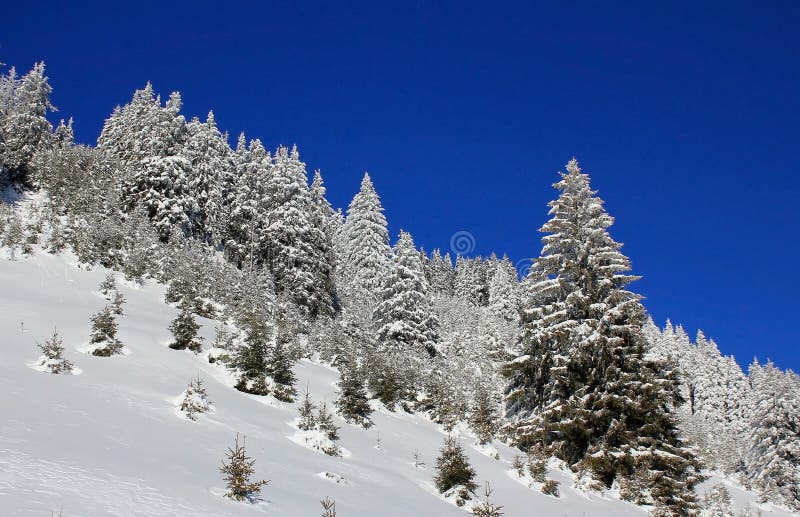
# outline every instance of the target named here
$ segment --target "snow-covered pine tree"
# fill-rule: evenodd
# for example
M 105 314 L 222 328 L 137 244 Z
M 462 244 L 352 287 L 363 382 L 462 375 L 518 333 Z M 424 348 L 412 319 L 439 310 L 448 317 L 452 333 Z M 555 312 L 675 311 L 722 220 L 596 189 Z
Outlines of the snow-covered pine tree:
M 267 378 L 271 359 L 270 355 L 271 349 L 270 345 L 274 338 L 274 329 L 264 313 L 253 310 L 246 310 L 240 315 L 238 323 L 243 329 L 245 336 L 243 341 L 236 349 L 232 361 L 232 365 L 238 372 L 237 382 L 234 387 L 239 391 L 259 395 L 266 395 L 270 392 Z
M 188 189 L 191 196 L 196 202 L 196 211 L 190 214 L 191 225 L 196 236 L 214 242 L 224 242 L 229 209 L 232 196 L 235 166 L 231 150 L 227 142 L 227 135 L 221 133 L 217 127 L 213 111 L 208 113 L 205 124 L 194 118 L 187 126 L 187 142 L 183 152 L 192 165 L 188 180 Z
M 38 345 L 44 357 L 40 363 L 40 365 L 48 367 L 51 374 L 70 374 L 74 371 L 74 366 L 72 362 L 63 357 L 64 348 L 62 339 L 54 328 L 52 336 L 43 343 L 39 343 Z
M 519 306 L 519 284 L 517 280 L 516 271 L 507 256 L 501 261 L 497 261 L 495 271 L 490 282 L 488 306 L 489 310 L 498 317 L 510 322 L 514 322 L 518 318 Z
M 515 443 L 525 449 L 541 446 L 576 469 L 589 472 L 601 487 L 635 482 L 637 490 L 623 490 L 623 494 L 640 502 L 655 504 L 661 512 L 691 515 L 698 511 L 693 488 L 700 479 L 698 461 L 680 439 L 672 409 L 680 400 L 675 374 L 665 362 L 645 358 L 647 347 L 642 331 L 646 315 L 637 295 L 627 290 L 625 286 L 637 278 L 626 274 L 631 265 L 607 230 L 614 222 L 589 184 L 589 177 L 581 172 L 576 160 L 571 160 L 556 187 L 560 196 L 549 204 L 551 219 L 542 227 L 544 248 L 531 270 L 528 282 L 530 292 L 523 313 L 517 356 L 504 367 L 509 380 L 506 397 L 508 431 Z
M 90 338 L 90 343 L 95 346 L 92 355 L 106 357 L 122 353 L 123 345 L 116 337 L 117 329 L 117 325 L 112 312 L 109 306 L 105 306 L 101 311 L 96 314 L 91 318 L 92 324 L 92 330 Z
M 733 515 L 733 509 L 731 505 L 731 496 L 725 485 L 717 483 L 706 494 L 704 498 L 703 505 L 702 517 L 729 517 Z
M 264 257 L 273 275 L 277 295 L 286 292 L 307 318 L 313 319 L 320 315 L 330 314 L 332 310 L 330 248 L 331 244 L 315 215 L 316 209 L 309 192 L 305 164 L 301 162 L 296 146 L 290 151 L 282 146 L 276 153 L 267 186 L 270 202 L 266 216 Z
M 193 421 L 197 421 L 197 415 L 208 412 L 210 408 L 210 402 L 207 397 L 207 392 L 198 372 L 197 378 L 191 380 L 181 400 L 179 408 L 184 412 L 187 418 Z
M 316 407 L 313 403 L 308 389 L 306 389 L 303 400 L 298 408 L 299 417 L 297 427 L 303 431 L 309 431 L 315 429 L 317 426 L 317 422 L 315 412 Z
M 328 439 L 334 441 L 339 439 L 338 431 L 339 427 L 335 425 L 332 413 L 327 409 L 327 405 L 324 401 L 318 406 L 318 410 L 316 420 L 318 429 L 324 433 Z
M 762 500 L 782 503 L 796 511 L 800 511 L 800 380 L 791 372 L 782 372 L 771 361 L 762 367 L 757 361 L 751 365 L 749 374 L 753 387 L 754 407 L 750 422 L 750 429 L 748 439 L 749 448 L 745 456 L 745 471 L 748 482 L 762 495 Z
M 469 423 L 471 428 L 478 438 L 478 443 L 482 445 L 490 442 L 495 436 L 499 428 L 500 419 L 497 408 L 497 404 L 484 384 L 478 384 L 474 390 L 473 401 L 469 417 Z
M 246 437 L 243 437 L 242 444 L 239 444 L 239 434 L 237 433 L 234 446 L 228 449 L 227 458 L 227 462 L 223 461 L 220 470 L 226 483 L 227 491 L 225 496 L 239 501 L 245 500 L 251 501 L 259 495 L 262 486 L 268 485 L 269 481 L 267 480 L 251 481 L 251 476 L 256 472 L 253 466 L 256 461 L 247 456 L 245 448 L 246 444 Z
M 170 323 L 169 329 L 173 336 L 173 340 L 169 345 L 170 348 L 178 350 L 188 349 L 193 352 L 198 353 L 202 351 L 202 337 L 198 337 L 199 326 L 194 317 L 191 308 L 188 303 L 181 304 L 180 312 L 174 320 Z
M 390 268 L 390 251 L 387 223 L 379 197 L 375 190 L 369 174 L 365 173 L 361 183 L 360 191 L 356 194 L 349 205 L 343 231 L 343 255 L 341 259 L 341 276 L 343 283 L 340 287 L 350 302 L 365 298 L 368 305 L 379 298 L 383 280 Z
M 112 302 L 110 306 L 113 314 L 120 316 L 124 314 L 123 306 L 126 301 L 126 299 L 123 294 L 116 290 L 113 295 L 113 299 L 110 301 Z
M 47 113 L 55 110 L 50 101 L 52 89 L 46 76 L 44 61 L 34 64 L 33 69 L 17 81 L 12 70 L 4 84 L 4 112 L 0 118 L 0 180 L 0 187 L 4 181 L 22 184 L 28 184 L 31 163 L 37 151 L 49 147 L 52 143 L 52 126 L 46 117 Z
M 268 372 L 273 381 L 272 394 L 276 399 L 286 402 L 293 402 L 297 393 L 294 386 L 296 379 L 292 369 L 293 363 L 288 350 L 287 330 L 285 324 L 279 320 L 277 327 L 277 333 L 275 344 L 270 353 L 270 362 L 268 366 Z
M 452 260 L 449 254 L 442 255 L 438 248 L 434 249 L 428 264 L 426 275 L 430 287 L 431 293 L 449 296 L 453 294 L 453 283 L 455 274 L 453 268 Z
M 271 168 L 271 157 L 258 139 L 251 141 L 248 148 L 245 144 L 245 137 L 243 132 L 239 138 L 236 150 L 233 156 L 236 172 L 229 215 L 225 244 L 225 256 L 237 266 L 253 265 L 261 262 L 260 249 L 267 208 L 269 200 L 265 185 Z
M 105 298 L 111 302 L 113 296 L 116 291 L 116 282 L 115 277 L 113 273 L 108 273 L 104 279 L 101 283 L 99 287 L 99 293 Z
M 366 379 L 363 369 L 359 366 L 357 357 L 353 352 L 345 356 L 339 364 L 340 376 L 337 383 L 339 393 L 335 405 L 339 413 L 347 422 L 356 423 L 366 428 L 371 427 L 372 423 L 370 419 L 371 409 L 365 385 Z
M 378 324 L 378 341 L 392 352 L 399 352 L 414 357 L 432 357 L 436 356 L 435 338 L 438 334 L 438 320 L 431 309 L 428 299 L 428 287 L 414 243 L 410 233 L 402 231 L 395 246 L 392 267 L 384 282 L 381 293 L 381 301 L 375 311 L 375 318 Z
M 453 491 L 456 496 L 456 505 L 461 506 L 471 499 L 471 495 L 477 487 L 474 481 L 475 473 L 468 460 L 459 441 L 452 436 L 448 436 L 436 460 L 436 474 L 434 478 L 434 482 L 439 492 L 443 494 Z

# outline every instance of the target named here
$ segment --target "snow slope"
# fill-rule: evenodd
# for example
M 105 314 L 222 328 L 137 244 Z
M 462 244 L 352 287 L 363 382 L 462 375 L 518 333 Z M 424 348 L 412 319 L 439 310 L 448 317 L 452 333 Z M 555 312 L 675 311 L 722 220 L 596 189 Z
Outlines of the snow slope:
M 138 515 L 224 516 L 233 515 L 319 516 L 321 512 L 319 500 L 326 496 L 336 500 L 338 516 L 463 516 L 469 514 L 440 497 L 432 486 L 433 464 L 445 435 L 438 426 L 419 416 L 377 411 L 370 431 L 348 425 L 336 416 L 346 457 L 333 458 L 297 443 L 292 422 L 297 417 L 296 404 L 283 404 L 272 398 L 246 395 L 231 388 L 232 380 L 225 370 L 208 362 L 204 356 L 168 349 L 168 325 L 177 311 L 163 302 L 164 287 L 150 282 L 139 288 L 117 282 L 127 300 L 118 335 L 131 354 L 101 359 L 78 351 L 87 344 L 91 317 L 107 302 L 94 292 L 108 271 L 101 268 L 88 271 L 79 268 L 71 254 L 56 256 L 36 252 L 34 256 L 13 261 L 0 257 L 0 505 L 0 516 L 47 515 L 63 507 L 63 516 Z M 498 461 L 477 450 L 469 433 L 460 436 L 481 483 L 491 481 L 494 502 L 503 505 L 506 516 L 646 516 L 645 510 L 611 498 L 574 489 L 568 474 L 557 470 L 549 475 L 561 482 L 561 498 L 546 496 L 515 479 L 509 472 L 514 450 L 495 443 L 501 457 Z M 256 505 L 223 499 L 224 486 L 217 467 L 237 432 L 247 435 L 247 451 L 256 461 L 257 476 L 271 480 Z M 83 371 L 79 376 L 52 375 L 31 368 L 40 354 L 35 342 L 47 339 L 55 326 L 64 338 L 65 356 Z M 300 389 L 308 385 L 315 402 L 335 400 L 336 372 L 328 366 L 303 360 L 295 368 Z M 192 377 L 200 373 L 216 410 L 193 423 L 179 415 L 174 404 Z M 757 508 L 753 496 L 730 484 L 738 508 L 748 503 Z M 212 340 L 215 322 L 199 319 L 207 344 Z M 419 449 L 426 468 L 414 467 L 414 449 Z M 761 506 L 764 515 L 791 515 L 771 507 Z

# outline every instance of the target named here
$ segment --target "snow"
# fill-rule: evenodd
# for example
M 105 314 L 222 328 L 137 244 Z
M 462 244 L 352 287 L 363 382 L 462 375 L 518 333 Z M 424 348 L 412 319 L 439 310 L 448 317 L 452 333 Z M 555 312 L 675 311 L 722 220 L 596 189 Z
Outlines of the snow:
M 231 376 L 220 365 L 207 363 L 208 353 L 194 354 L 168 349 L 164 344 L 171 339 L 167 327 L 178 311 L 163 303 L 164 287 L 150 281 L 134 286 L 118 281 L 118 289 L 126 296 L 125 318 L 118 318 L 119 338 L 132 353 L 104 359 L 80 352 L 89 339 L 90 317 L 106 303 L 93 293 L 108 272 L 104 268 L 78 269 L 74 255 L 47 255 L 37 251 L 31 257 L 0 261 L 0 326 L 3 330 L 0 352 L 0 516 L 47 515 L 63 507 L 63 516 L 137 516 L 190 515 L 195 516 L 320 515 L 319 500 L 327 496 L 335 500 L 339 516 L 465 516 L 468 510 L 454 506 L 432 488 L 433 464 L 444 439 L 439 426 L 419 416 L 377 410 L 373 415 L 375 426 L 367 430 L 334 419 L 341 428 L 337 445 L 349 454 L 334 458 L 292 441 L 298 435 L 290 423 L 297 417 L 297 406 L 241 393 L 231 388 Z M 476 472 L 476 483 L 491 482 L 493 502 L 503 506 L 506 515 L 611 516 L 645 516 L 646 510 L 615 499 L 612 494 L 587 493 L 575 487 L 571 474 L 551 466 L 548 476 L 560 482 L 560 498 L 545 495 L 508 475 L 515 451 L 498 443 L 477 448 L 474 438 L 465 433 L 460 438 Z M 256 477 L 271 480 L 255 504 L 226 500 L 218 467 L 237 432 L 247 435 L 247 453 L 255 459 Z M 47 339 L 55 326 L 64 340 L 64 357 L 74 362 L 82 375 L 54 375 L 32 370 L 40 355 L 36 343 Z M 316 403 L 335 400 L 336 371 L 314 361 L 300 361 L 295 367 L 299 387 L 308 385 Z M 199 373 L 215 408 L 194 422 L 176 416 L 177 397 Z M 787 512 L 757 504 L 754 497 L 730 481 L 725 481 L 738 509 L 749 503 L 765 515 L 786 516 Z M 213 342 L 215 321 L 198 318 L 205 343 Z M 415 449 L 427 468 L 414 468 Z

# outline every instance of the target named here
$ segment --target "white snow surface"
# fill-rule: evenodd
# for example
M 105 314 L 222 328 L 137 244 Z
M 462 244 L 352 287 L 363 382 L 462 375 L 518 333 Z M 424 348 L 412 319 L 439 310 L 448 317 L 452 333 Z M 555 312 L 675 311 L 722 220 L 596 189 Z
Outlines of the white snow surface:
M 117 274 L 118 286 L 127 299 L 118 335 L 131 354 L 103 358 L 79 352 L 89 338 L 90 319 L 106 302 L 93 293 L 108 271 L 102 268 L 82 269 L 70 253 L 56 256 L 39 252 L 15 261 L 0 258 L 0 454 L 0 516 L 48 515 L 63 508 L 63 516 L 231 516 L 235 515 L 320 516 L 320 498 L 335 498 L 338 516 L 465 516 L 469 513 L 442 498 L 432 487 L 433 465 L 445 435 L 441 427 L 420 416 L 377 410 L 373 415 L 375 426 L 368 430 L 336 420 L 341 429 L 338 444 L 347 454 L 333 458 L 297 443 L 296 429 L 286 424 L 297 417 L 297 406 L 238 392 L 232 388 L 232 376 L 221 367 L 207 362 L 206 355 L 168 349 L 168 325 L 178 312 L 163 302 L 164 287 L 148 281 L 134 289 Z M 467 431 L 458 436 L 478 475 L 475 480 L 481 487 L 486 479 L 491 483 L 493 502 L 504 506 L 505 516 L 647 516 L 647 510 L 615 499 L 612 494 L 590 493 L 574 488 L 571 473 L 552 469 L 548 476 L 560 482 L 560 499 L 544 495 L 509 474 L 515 450 L 494 442 L 490 447 L 475 447 L 476 441 Z M 237 432 L 246 435 L 247 452 L 254 458 L 257 478 L 271 480 L 256 503 L 236 502 L 222 497 L 225 488 L 218 467 Z M 82 375 L 55 375 L 30 368 L 41 354 L 35 344 L 48 338 L 55 326 L 64 339 L 65 356 L 81 369 Z M 295 366 L 299 387 L 308 386 L 315 402 L 335 401 L 337 373 L 328 366 L 304 359 Z M 174 405 L 189 381 L 200 373 L 216 411 L 199 415 L 196 423 L 181 417 Z M 754 497 L 730 481 L 726 481 L 738 509 L 748 503 L 768 515 L 792 515 L 769 506 L 758 506 Z M 199 318 L 206 344 L 212 342 L 215 322 Z M 413 451 L 419 450 L 426 468 L 414 468 Z M 501 459 L 491 458 L 495 449 Z

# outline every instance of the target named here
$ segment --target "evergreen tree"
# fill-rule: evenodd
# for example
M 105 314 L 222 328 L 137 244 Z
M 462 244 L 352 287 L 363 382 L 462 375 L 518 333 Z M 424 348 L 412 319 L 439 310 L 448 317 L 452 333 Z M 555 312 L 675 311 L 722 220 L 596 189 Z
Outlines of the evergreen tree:
M 434 480 L 436 487 L 441 494 L 455 489 L 457 499 L 456 503 L 461 507 L 467 501 L 471 499 L 470 495 L 477 487 L 473 480 L 475 476 L 475 471 L 470 465 L 468 459 L 464 453 L 459 440 L 448 435 L 436 461 L 436 473 Z
M 234 175 L 234 163 L 231 150 L 227 142 L 227 135 L 222 134 L 217 127 L 213 112 L 209 112 L 205 124 L 194 118 L 187 126 L 187 141 L 184 152 L 191 165 L 188 181 L 188 189 L 191 196 L 196 202 L 195 211 L 190 214 L 190 220 L 196 236 L 218 242 L 224 242 L 226 230 L 227 211 L 232 198 Z
M 280 147 L 276 153 L 272 170 L 268 178 L 267 187 L 270 203 L 265 222 L 265 258 L 274 277 L 277 295 L 286 292 L 306 316 L 312 319 L 317 316 L 332 313 L 332 302 L 330 285 L 331 267 L 329 262 L 330 252 L 330 243 L 315 216 L 316 209 L 309 194 L 305 164 L 299 160 L 299 154 L 295 146 L 290 153 L 285 147 Z
M 474 398 L 469 420 L 470 426 L 476 434 L 479 444 L 483 445 L 491 442 L 498 430 L 499 426 L 499 416 L 497 413 L 496 405 L 489 392 L 481 383 L 475 388 Z
M 728 517 L 733 515 L 733 510 L 731 504 L 731 497 L 729 492 L 725 486 L 721 484 L 716 484 L 707 492 L 704 498 L 704 506 L 702 514 L 703 517 Z
M 116 338 L 117 329 L 117 325 L 112 312 L 109 306 L 105 306 L 103 310 L 94 315 L 91 319 L 92 323 L 92 330 L 89 342 L 97 347 L 92 351 L 92 355 L 106 357 L 122 353 L 123 344 Z
M 247 456 L 245 448 L 247 438 L 243 438 L 242 444 L 239 446 L 239 436 L 237 432 L 234 446 L 228 449 L 227 458 L 227 462 L 223 461 L 220 469 L 226 482 L 227 490 L 225 496 L 239 501 L 246 500 L 250 501 L 256 498 L 259 494 L 262 486 L 268 485 L 269 481 L 267 480 L 251 481 L 251 477 L 255 472 L 254 466 L 255 461 Z
M 298 408 L 299 415 L 298 428 L 303 431 L 309 431 L 315 429 L 317 426 L 317 420 L 314 412 L 316 408 L 311 399 L 308 389 L 306 389 L 303 400 Z
M 280 336 L 286 331 L 281 329 L 278 334 L 278 338 L 271 352 L 270 363 L 268 368 L 269 374 L 274 382 L 273 389 L 273 396 L 279 400 L 286 402 L 293 402 L 296 395 L 296 390 L 294 386 L 296 378 L 292 370 L 293 361 L 289 355 L 284 339 Z
M 491 312 L 497 316 L 509 322 L 515 321 L 518 317 L 519 304 L 518 293 L 518 285 L 515 269 L 507 257 L 503 257 L 503 261 L 497 261 L 494 274 L 490 283 L 488 307 Z
M 114 293 L 116 292 L 116 283 L 115 278 L 113 273 L 108 273 L 99 287 L 99 293 L 104 296 L 107 300 L 111 301 Z
M 198 353 L 202 350 L 202 337 L 198 337 L 199 326 L 195 320 L 194 316 L 190 309 L 188 304 L 184 303 L 181 307 L 181 310 L 177 317 L 171 322 L 169 329 L 173 336 L 173 340 L 169 345 L 170 348 L 180 350 L 188 349 L 193 352 Z
M 435 342 L 438 335 L 438 321 L 430 306 L 427 295 L 428 288 L 417 252 L 410 234 L 402 231 L 395 248 L 392 270 L 385 281 L 381 295 L 381 301 L 375 312 L 375 317 L 378 324 L 378 339 L 389 351 L 407 353 L 412 357 L 434 357 L 436 353 Z
M 501 517 L 505 514 L 501 511 L 503 507 L 494 504 L 490 502 L 490 498 L 492 491 L 489 482 L 487 481 L 484 488 L 484 501 L 473 507 L 472 514 L 477 517 Z
M 184 412 L 187 418 L 193 421 L 197 421 L 197 415 L 209 411 L 210 407 L 210 403 L 207 398 L 207 392 L 198 373 L 197 378 L 191 380 L 185 392 L 180 404 L 180 410 Z
M 573 159 L 555 187 L 561 192 L 558 199 L 549 203 L 551 219 L 542 227 L 544 248 L 529 274 L 529 298 L 523 313 L 518 355 L 504 367 L 509 380 L 506 398 L 507 415 L 512 419 L 508 429 L 516 444 L 526 449 L 539 445 L 578 470 L 588 470 L 600 486 L 609 487 L 618 477 L 622 481 L 633 478 L 642 481 L 636 502 L 655 504 L 662 511 L 686 514 L 698 512 L 693 489 L 700 479 L 698 462 L 679 436 L 672 408 L 680 402 L 676 377 L 666 362 L 646 358 L 647 345 L 642 330 L 646 315 L 637 295 L 625 289 L 636 277 L 629 276 L 630 264 L 608 232 L 613 221 L 590 186 L 588 176 L 582 173 Z
M 340 415 L 348 422 L 356 423 L 368 429 L 372 424 L 370 418 L 371 410 L 365 385 L 366 379 L 363 370 L 359 367 L 357 357 L 353 354 L 348 354 L 339 365 L 340 375 L 337 385 L 339 392 L 338 397 L 335 403 Z
M 17 82 L 12 71 L 5 85 L 4 116 L 0 118 L 0 170 L 5 173 L 5 181 L 23 184 L 28 184 L 30 169 L 34 155 L 40 150 L 49 147 L 52 141 L 52 126 L 46 117 L 47 113 L 55 110 L 50 101 L 52 89 L 46 76 L 44 61 L 34 64 L 34 68 Z M 0 175 L 0 185 L 3 179 Z
M 47 366 L 52 374 L 71 374 L 74 369 L 73 363 L 63 357 L 64 348 L 62 339 L 54 328 L 52 336 L 43 343 L 39 343 L 38 345 L 44 357 L 40 363 L 43 366 Z
M 245 337 L 242 343 L 237 347 L 231 364 L 238 372 L 238 378 L 235 387 L 238 391 L 259 395 L 267 395 L 269 391 L 267 376 L 270 363 L 270 342 L 273 338 L 274 330 L 264 315 L 248 309 L 240 318 L 240 325 L 243 325 Z
M 338 433 L 339 427 L 335 425 L 332 413 L 328 411 L 326 402 L 322 402 L 318 407 L 318 411 L 316 420 L 318 429 L 324 433 L 328 439 L 333 441 L 338 440 L 339 436 Z
M 261 262 L 260 250 L 264 239 L 263 235 L 269 198 L 266 188 L 266 183 L 271 167 L 271 157 L 259 140 L 253 140 L 248 148 L 245 144 L 244 134 L 241 134 L 234 156 L 236 175 L 234 183 L 225 243 L 225 255 L 233 262 L 241 267 L 247 265 L 252 266 Z
M 745 456 L 745 470 L 748 481 L 761 495 L 764 501 L 770 500 L 782 503 L 794 510 L 800 511 L 800 383 L 797 377 L 790 372 L 782 372 L 770 362 L 762 367 L 756 361 L 750 368 L 750 376 L 754 391 L 754 409 L 751 420 L 748 438 L 749 448 Z
M 343 230 L 343 245 L 342 268 L 343 288 L 350 297 L 374 300 L 380 296 L 381 283 L 390 267 L 390 252 L 387 223 L 380 200 L 374 188 L 369 174 L 365 172 L 359 193 L 354 197 L 349 206 Z
M 117 291 L 116 291 L 113 296 L 112 302 L 110 307 L 114 315 L 123 315 L 123 306 L 126 300 L 123 294 Z

